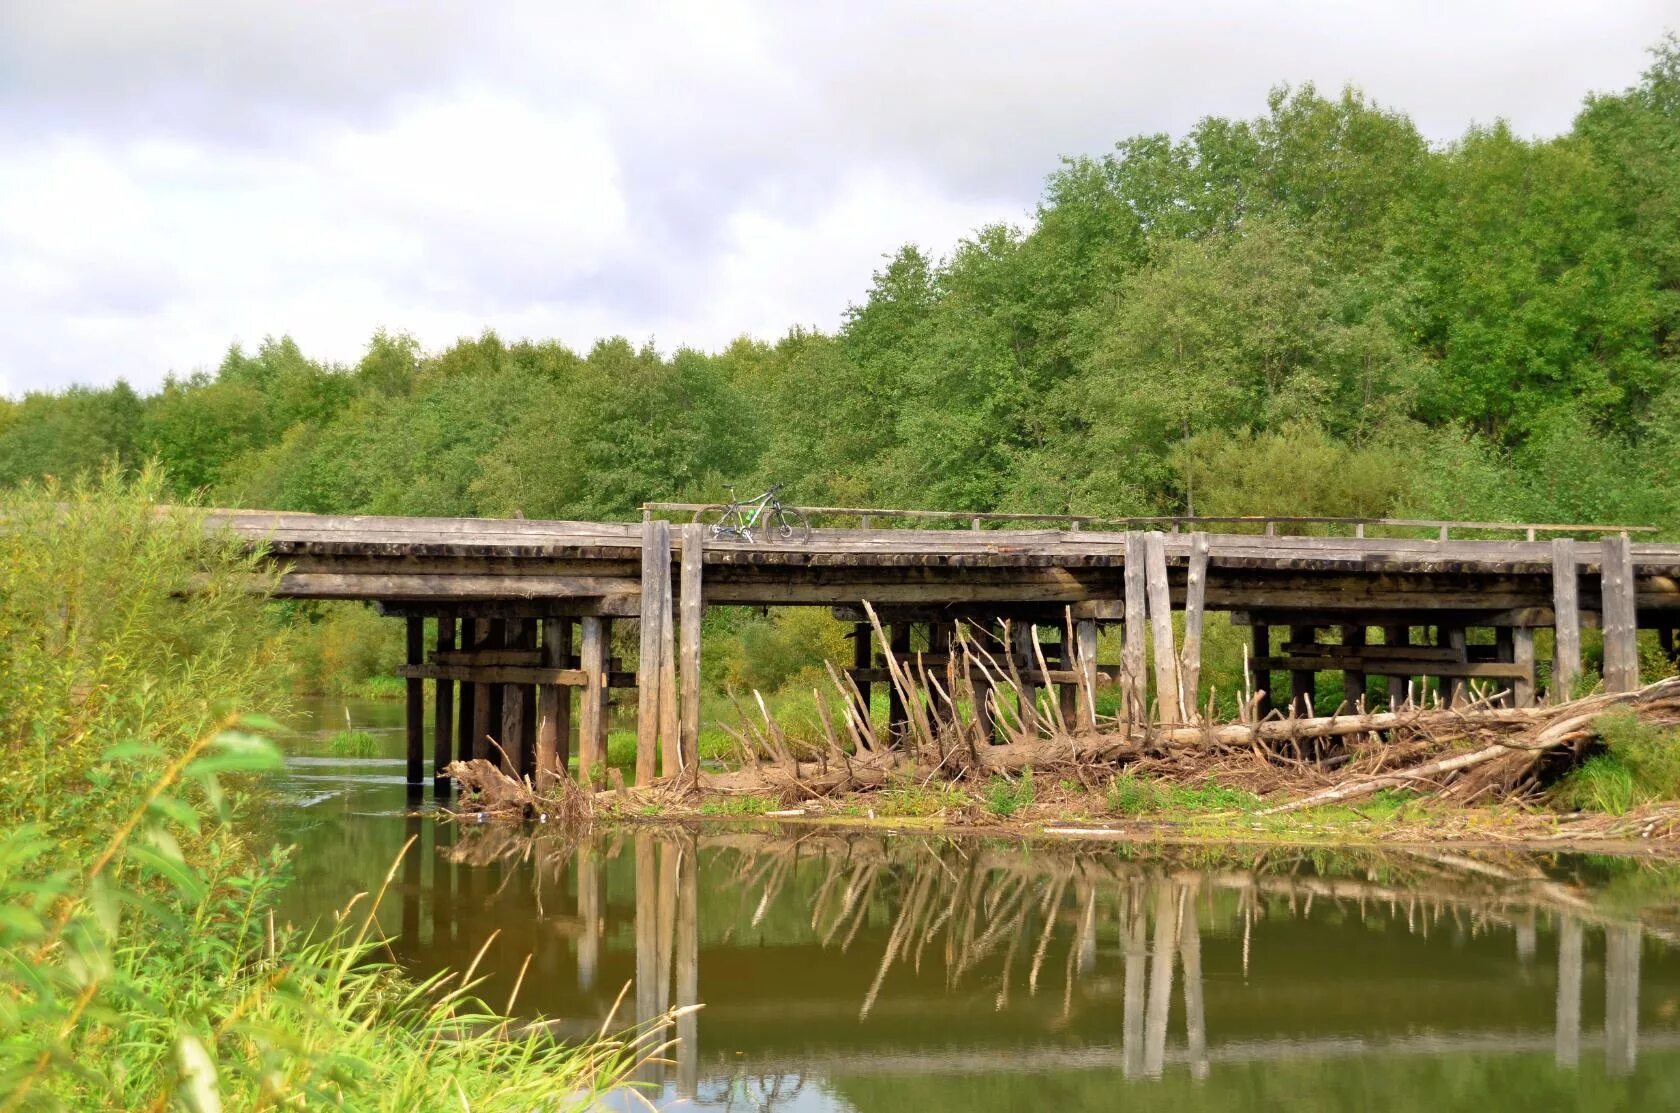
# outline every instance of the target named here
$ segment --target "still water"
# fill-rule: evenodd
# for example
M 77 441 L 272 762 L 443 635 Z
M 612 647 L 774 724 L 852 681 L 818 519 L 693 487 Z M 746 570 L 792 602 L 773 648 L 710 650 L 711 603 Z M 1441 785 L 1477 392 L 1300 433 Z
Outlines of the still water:
M 310 923 L 378 885 L 410 837 L 416 841 L 379 913 L 396 961 L 418 976 L 480 960 L 485 1000 L 514 1010 L 576 1034 L 600 1028 L 628 983 L 618 1014 L 626 1024 L 696 1000 L 705 1007 L 670 1031 L 682 1044 L 642 1076 L 661 1109 L 877 1112 L 1059 1109 L 1503 1111 L 1680 1110 L 1680 868 L 1605 859 L 1427 850 L 1153 849 L 826 832 L 778 826 L 598 830 L 585 839 L 540 826 L 526 832 L 405 813 L 398 705 L 352 704 L 356 727 L 376 730 L 385 757 L 343 760 L 326 755 L 326 734 L 344 722 L 339 703 L 307 708 L 299 718 L 277 831 L 299 847 L 284 915 Z

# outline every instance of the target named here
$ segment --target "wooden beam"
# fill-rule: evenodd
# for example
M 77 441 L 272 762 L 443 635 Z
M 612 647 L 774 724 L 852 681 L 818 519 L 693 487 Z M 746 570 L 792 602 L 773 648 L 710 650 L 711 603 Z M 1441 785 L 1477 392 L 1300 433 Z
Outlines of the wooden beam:
M 524 694 L 528 686 L 518 682 L 510 682 L 503 685 L 502 714 L 500 728 L 501 759 L 504 771 L 516 779 L 523 776 L 526 753 L 525 746 L 526 719 Z M 511 619 L 506 622 L 505 636 L 507 648 L 523 650 L 528 619 Z
M 579 667 L 554 669 L 540 665 L 528 666 L 494 666 L 440 665 L 428 663 L 416 666 L 398 666 L 397 676 L 427 679 L 445 678 L 484 684 L 494 687 L 508 685 L 552 685 L 580 688 L 590 685 L 587 669 Z M 602 674 L 607 678 L 603 687 L 628 689 L 637 687 L 637 673 L 622 671 L 612 671 Z
M 435 702 L 433 752 L 433 778 L 434 796 L 441 797 L 448 795 L 450 781 L 442 772 L 452 759 L 455 721 L 455 681 L 447 678 L 438 678 L 435 682 Z M 452 615 L 442 615 L 438 617 L 435 646 L 437 651 L 446 652 L 454 648 L 456 636 L 456 618 Z
M 1581 667 L 1579 589 L 1573 540 L 1559 537 L 1551 542 L 1555 650 L 1551 684 L 1547 700 L 1554 705 L 1570 699 L 1579 680 Z
M 1439 678 L 1440 696 L 1444 706 L 1457 707 L 1468 701 L 1467 675 L 1453 671 L 1454 666 L 1431 666 L 1431 673 Z M 1441 644 L 1456 651 L 1460 660 L 1467 661 L 1467 632 L 1463 626 L 1454 625 L 1438 627 L 1438 637 Z
M 1316 664 L 1290 665 L 1290 702 L 1291 712 L 1298 717 L 1306 717 L 1317 713 L 1316 702 Z M 1306 643 L 1316 645 L 1316 626 L 1299 625 L 1290 627 L 1291 643 Z M 1295 658 L 1295 660 L 1310 662 L 1316 659 L 1316 655 Z
M 660 519 L 643 523 L 642 544 L 640 649 L 638 667 L 637 741 L 635 779 L 637 785 L 650 784 L 657 775 L 660 745 L 662 641 L 671 588 L 669 524 Z
M 1205 533 L 1190 534 L 1191 551 L 1186 574 L 1185 605 L 1185 630 L 1180 662 L 1180 680 L 1183 694 L 1182 703 L 1188 713 L 1195 714 L 1199 706 L 1199 686 L 1201 671 L 1201 652 L 1206 580 L 1210 549 L 1209 539 Z
M 536 739 L 536 786 L 539 793 L 548 793 L 557 780 L 565 776 L 569 760 L 571 695 L 570 688 L 552 684 L 538 686 L 538 723 Z M 542 621 L 540 653 L 544 667 L 559 669 L 570 664 L 571 619 L 548 619 Z
M 1363 711 L 1367 702 L 1367 673 L 1362 666 L 1357 668 L 1344 667 L 1342 674 L 1344 706 L 1350 711 L 1356 713 Z M 1368 629 L 1362 625 L 1341 625 L 1342 646 L 1353 651 L 1364 651 Z
M 1430 664 L 1430 675 L 1443 678 L 1443 689 L 1450 697 L 1450 686 L 1444 682 L 1451 679 L 1514 679 L 1521 675 L 1521 666 L 1511 662 L 1487 661 L 1471 661 L 1447 662 L 1443 661 Z M 1350 665 L 1375 664 L 1345 657 L 1311 656 L 1275 656 L 1260 660 L 1262 668 L 1305 672 L 1314 671 L 1329 671 Z
M 492 729 L 500 730 L 499 702 L 494 698 L 500 690 L 490 682 L 490 677 L 476 675 L 455 677 L 473 682 L 473 726 L 471 744 L 471 757 L 477 760 L 487 760 L 490 755 L 489 737 Z M 500 639 L 494 619 L 474 619 L 474 646 L 486 646 Z
M 424 739 L 424 682 L 417 678 L 408 678 L 406 685 L 405 729 L 406 733 L 406 782 L 411 792 L 417 791 L 423 779 Z M 412 664 L 419 664 L 424 658 L 424 619 L 412 618 L 407 620 L 406 633 L 407 660 Z
M 1145 533 L 1145 561 L 1146 583 L 1154 650 L 1158 713 L 1161 722 L 1167 726 L 1184 722 L 1185 712 L 1182 703 L 1165 558 L 1164 536 L 1158 532 Z
M 871 668 L 873 664 L 873 632 L 871 626 L 866 622 L 854 624 L 852 633 L 854 656 L 853 666 L 854 670 Z M 870 681 L 862 680 L 857 683 L 860 713 L 865 723 L 870 722 L 872 693 Z
M 680 682 L 681 694 L 680 763 L 684 769 L 697 760 L 700 724 L 702 627 L 704 610 L 703 589 L 703 566 L 705 525 L 692 523 L 681 527 L 682 544 L 680 598 L 681 615 L 680 646 Z
M 1259 717 L 1263 718 L 1275 709 L 1274 691 L 1270 672 L 1262 663 L 1271 658 L 1271 627 L 1263 623 L 1254 623 L 1251 629 L 1251 647 L 1249 668 L 1254 689 L 1261 697 L 1256 709 Z
M 473 732 L 475 720 L 475 699 L 479 685 L 458 678 L 452 678 L 460 683 L 457 711 L 456 749 L 456 760 L 464 762 L 473 758 Z M 473 620 L 463 617 L 460 623 L 460 641 L 465 644 L 471 641 L 475 624 Z
M 1096 725 L 1095 697 L 1098 675 L 1098 632 L 1096 620 L 1090 619 L 1080 619 L 1075 622 L 1076 667 L 1081 676 L 1078 683 L 1080 694 L 1077 719 L 1078 729 L 1083 732 L 1095 731 Z
M 581 671 L 583 675 L 583 686 L 580 695 L 579 765 L 580 779 L 586 786 L 591 784 L 607 760 L 609 658 L 611 629 L 610 620 L 594 616 L 582 618 L 581 647 Z
M 1512 627 L 1511 632 L 1513 661 L 1522 671 L 1522 675 L 1513 679 L 1511 690 L 1514 707 L 1527 708 L 1534 706 L 1536 690 L 1534 629 L 1530 627 Z
M 1604 632 L 1604 678 L 1606 691 L 1613 693 L 1628 692 L 1639 687 L 1639 668 L 1637 634 L 1637 610 L 1630 541 L 1625 537 L 1605 537 L 1601 542 L 1602 607 Z

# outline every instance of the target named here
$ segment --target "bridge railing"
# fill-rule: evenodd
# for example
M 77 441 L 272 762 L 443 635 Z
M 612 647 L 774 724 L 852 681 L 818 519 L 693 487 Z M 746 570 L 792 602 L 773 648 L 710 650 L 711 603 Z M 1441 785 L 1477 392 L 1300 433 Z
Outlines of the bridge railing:
M 1368 530 L 1433 532 L 1439 540 L 1450 540 L 1453 534 L 1519 534 L 1531 542 L 1545 535 L 1623 536 L 1659 533 L 1659 527 L 1647 525 L 1523 523 L 1365 517 L 1256 515 L 1144 516 L 1120 517 L 1078 514 L 1054 514 L 879 508 L 802 506 L 796 508 L 817 524 L 853 525 L 859 528 L 875 528 L 879 522 L 907 522 L 914 528 L 1008 528 L 1034 524 L 1077 531 L 1088 526 L 1115 530 L 1160 529 L 1175 533 L 1219 527 L 1227 532 L 1257 532 L 1266 536 L 1290 535 L 1321 527 L 1326 534 L 1364 538 Z M 644 521 L 656 516 L 690 516 L 715 504 L 676 502 L 645 502 L 641 508 Z

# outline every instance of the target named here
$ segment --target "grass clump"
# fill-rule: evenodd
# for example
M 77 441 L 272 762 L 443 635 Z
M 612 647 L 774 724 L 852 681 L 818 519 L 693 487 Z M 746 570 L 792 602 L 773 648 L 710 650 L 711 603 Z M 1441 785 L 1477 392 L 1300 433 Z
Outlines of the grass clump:
M 984 797 L 986 809 L 994 815 L 1007 818 L 1034 802 L 1035 793 L 1031 767 L 1024 769 L 1019 778 L 1013 781 L 1001 774 L 994 775 L 986 786 Z
M 959 788 L 947 782 L 927 783 L 911 780 L 884 788 L 875 797 L 876 811 L 882 815 L 916 818 L 926 817 L 967 807 L 972 803 L 971 798 Z
M 1568 810 L 1596 811 L 1619 816 L 1642 804 L 1662 800 L 1680 800 L 1680 738 L 1672 731 L 1643 723 L 1629 710 L 1603 714 L 1594 722 L 1604 747 L 1563 778 L 1554 793 L 1554 801 Z
M 1193 785 L 1182 785 L 1140 775 L 1127 769 L 1114 777 L 1105 794 L 1105 805 L 1112 814 L 1127 816 L 1157 815 L 1162 816 L 1203 814 L 1230 811 L 1247 812 L 1257 809 L 1262 801 L 1253 793 L 1209 782 Z
M 736 817 L 759 816 L 778 809 L 778 802 L 769 798 L 749 794 L 714 797 L 702 804 L 698 810 L 700 815 L 707 816 Z
M 357 729 L 346 729 L 335 732 L 328 740 L 327 749 L 331 755 L 340 757 L 369 758 L 379 756 L 381 747 L 378 738 L 370 732 Z

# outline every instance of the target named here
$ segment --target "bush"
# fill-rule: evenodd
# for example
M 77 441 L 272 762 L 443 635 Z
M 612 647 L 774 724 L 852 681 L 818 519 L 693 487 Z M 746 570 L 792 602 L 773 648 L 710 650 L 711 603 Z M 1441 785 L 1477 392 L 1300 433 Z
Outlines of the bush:
M 1590 810 L 1620 815 L 1643 803 L 1680 799 L 1680 739 L 1676 733 L 1642 723 L 1632 711 L 1622 711 L 1599 716 L 1596 723 L 1605 751 L 1592 756 L 1560 781 L 1554 799 L 1564 807 L 1573 810 Z

